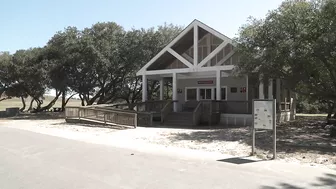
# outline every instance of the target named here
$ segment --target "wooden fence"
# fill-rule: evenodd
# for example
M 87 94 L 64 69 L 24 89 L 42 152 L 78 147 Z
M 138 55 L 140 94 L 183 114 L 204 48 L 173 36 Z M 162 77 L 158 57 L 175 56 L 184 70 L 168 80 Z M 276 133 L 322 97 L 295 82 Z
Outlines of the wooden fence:
M 158 100 L 154 101 L 149 101 L 136 103 L 122 104 L 115 104 L 111 106 L 111 107 L 119 109 L 128 110 L 135 110 L 139 112 L 161 112 L 161 111 L 167 103 L 169 101 L 163 100 Z
M 97 121 L 101 123 L 114 125 L 127 126 L 131 126 L 135 128 L 138 126 L 152 126 L 153 122 L 152 123 L 153 117 L 151 113 L 143 112 L 137 112 L 129 110 L 121 110 L 102 107 L 65 107 L 65 119 L 73 119 L 93 121 Z
M 252 114 L 252 102 L 248 101 L 220 101 L 219 104 L 219 110 L 221 113 L 228 114 Z

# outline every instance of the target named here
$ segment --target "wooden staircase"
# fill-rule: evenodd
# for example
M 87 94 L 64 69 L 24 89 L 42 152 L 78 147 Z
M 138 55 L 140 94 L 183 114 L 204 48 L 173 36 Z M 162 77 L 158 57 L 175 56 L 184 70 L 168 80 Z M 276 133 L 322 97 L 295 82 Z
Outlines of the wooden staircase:
M 170 112 L 167 116 L 164 122 L 164 125 L 175 126 L 192 126 L 194 125 L 193 120 L 193 112 Z

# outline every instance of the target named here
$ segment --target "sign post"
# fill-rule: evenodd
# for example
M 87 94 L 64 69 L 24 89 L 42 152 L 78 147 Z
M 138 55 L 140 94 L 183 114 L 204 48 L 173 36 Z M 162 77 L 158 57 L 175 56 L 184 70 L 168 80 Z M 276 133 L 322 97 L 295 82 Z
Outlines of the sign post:
M 255 153 L 255 137 L 256 131 L 257 129 L 266 130 L 273 130 L 273 159 L 276 159 L 276 101 L 275 99 L 269 100 L 260 99 L 256 99 L 254 100 L 253 101 L 253 109 L 252 107 L 253 113 L 253 118 L 252 139 L 252 155 L 256 154 Z

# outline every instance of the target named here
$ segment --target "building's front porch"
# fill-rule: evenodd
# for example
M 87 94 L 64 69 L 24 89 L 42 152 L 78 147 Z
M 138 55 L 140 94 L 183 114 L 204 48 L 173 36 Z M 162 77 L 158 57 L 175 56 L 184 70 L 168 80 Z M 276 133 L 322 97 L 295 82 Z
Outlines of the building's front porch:
M 180 74 L 182 73 L 171 74 L 143 76 L 143 81 L 142 85 L 143 91 L 143 103 L 151 102 L 147 100 L 150 99 L 147 92 L 147 87 L 148 80 L 158 80 L 160 84 L 159 98 L 158 101 L 170 100 L 170 104 L 162 108 L 160 115 L 161 119 L 163 122 L 184 124 L 187 123 L 194 125 L 203 124 L 201 123 L 210 124 L 226 123 L 229 121 L 224 121 L 220 119 L 226 119 L 225 115 L 234 115 L 239 114 L 243 117 L 242 115 L 247 115 L 251 117 L 251 107 L 252 96 L 249 95 L 248 78 L 246 77 L 236 77 L 231 74 L 231 71 L 226 70 L 226 71 L 217 70 L 215 71 L 188 73 Z M 164 94 L 166 94 L 167 90 L 172 93 L 170 99 L 164 99 Z M 171 82 L 171 88 L 166 88 L 165 82 Z M 246 124 L 249 123 L 245 119 Z M 172 119 L 176 119 L 173 122 Z

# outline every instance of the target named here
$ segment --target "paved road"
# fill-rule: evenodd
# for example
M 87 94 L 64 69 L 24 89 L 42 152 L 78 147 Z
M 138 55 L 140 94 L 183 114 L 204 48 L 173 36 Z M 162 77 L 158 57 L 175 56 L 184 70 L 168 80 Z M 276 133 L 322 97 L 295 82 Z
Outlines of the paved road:
M 127 149 L 114 148 L 110 146 L 98 145 L 55 137 L 12 128 L 0 127 L 0 189 L 101 189 L 115 189 L 119 188 L 130 189 L 140 188 L 145 189 L 189 189 L 204 188 L 233 189 L 237 188 L 248 189 L 261 188 L 259 189 L 290 188 L 296 186 L 311 188 L 317 188 L 316 184 L 321 184 L 326 188 L 336 188 L 336 177 L 331 180 L 332 175 L 325 176 L 323 170 L 298 166 L 297 170 L 294 166 L 283 167 L 275 163 L 257 162 L 238 165 L 224 162 L 183 158 L 176 156 L 172 156 L 144 153 Z M 331 178 L 319 181 L 319 176 Z

